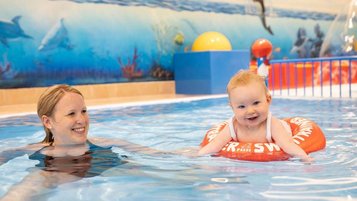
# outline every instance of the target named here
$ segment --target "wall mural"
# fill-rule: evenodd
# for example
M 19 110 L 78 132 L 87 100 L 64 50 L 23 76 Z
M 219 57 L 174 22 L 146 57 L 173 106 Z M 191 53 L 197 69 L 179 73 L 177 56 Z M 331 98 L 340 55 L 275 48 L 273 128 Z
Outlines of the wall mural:
M 271 41 L 274 46 L 273 59 L 319 57 L 322 44 L 331 24 L 336 17 L 339 9 L 349 2 L 337 0 L 327 2 L 322 0 L 314 1 L 318 8 L 330 8 L 325 10 L 310 11 L 305 9 L 306 5 L 311 5 L 310 1 L 302 0 L 300 7 L 296 6 L 297 2 L 290 0 L 283 1 L 279 0 L 227 0 L 223 1 L 205 0 L 148 0 L 132 1 L 110 0 L 33 0 L 29 3 L 22 0 L 1 0 L 0 5 L 0 88 L 11 88 L 47 86 L 58 83 L 65 83 L 73 85 L 86 84 L 132 82 L 167 80 L 174 79 L 172 59 L 175 53 L 189 51 L 196 37 L 205 31 L 217 31 L 227 36 L 231 42 L 233 49 L 249 49 L 252 43 L 258 38 L 265 38 Z M 324 48 L 325 53 L 330 54 L 331 50 Z

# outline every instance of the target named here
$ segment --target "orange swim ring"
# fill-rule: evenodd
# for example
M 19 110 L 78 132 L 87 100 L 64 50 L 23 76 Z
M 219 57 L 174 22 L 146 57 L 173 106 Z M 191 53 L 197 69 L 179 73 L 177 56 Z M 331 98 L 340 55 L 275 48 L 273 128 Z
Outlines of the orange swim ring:
M 221 151 L 216 155 L 234 159 L 253 161 L 272 161 L 287 160 L 290 156 L 284 152 L 279 146 L 274 143 L 246 143 L 234 141 L 232 140 L 223 147 Z M 317 124 L 310 120 L 303 118 L 297 117 L 283 119 L 290 125 L 292 133 L 294 142 L 299 146 L 307 153 L 314 152 L 325 148 L 326 144 L 326 140 L 324 135 L 321 129 Z M 208 130 L 202 142 L 201 143 L 201 147 L 206 145 L 213 140 L 224 127 L 228 125 L 228 122 L 223 122 L 219 124 Z

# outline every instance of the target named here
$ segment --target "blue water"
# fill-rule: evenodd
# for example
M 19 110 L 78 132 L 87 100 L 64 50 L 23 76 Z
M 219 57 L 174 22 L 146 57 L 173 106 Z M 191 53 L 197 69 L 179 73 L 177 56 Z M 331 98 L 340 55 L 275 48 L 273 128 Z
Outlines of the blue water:
M 295 159 L 276 162 L 252 162 L 232 160 L 220 157 L 206 157 L 192 158 L 176 154 L 154 155 L 138 154 L 116 147 L 113 151 L 128 156 L 128 163 L 104 172 L 103 175 L 64 184 L 41 195 L 48 200 L 178 200 L 320 200 L 352 200 L 357 198 L 357 161 L 356 157 L 357 109 L 357 101 L 352 99 L 316 100 L 284 99 L 274 98 L 271 109 L 273 114 L 281 118 L 285 117 L 300 116 L 314 120 L 323 130 L 327 139 L 327 149 L 310 154 L 315 158 L 315 162 L 308 166 Z M 98 109 L 90 108 L 91 122 L 90 136 L 123 138 L 129 141 L 161 150 L 169 151 L 196 146 L 200 143 L 205 133 L 211 126 L 228 118 L 232 114 L 225 98 L 211 99 L 164 104 L 125 107 L 119 106 Z M 35 115 L 27 115 L 4 118 L 0 118 L 0 151 L 13 147 L 41 140 L 44 134 L 38 120 Z M 0 196 L 27 175 L 28 169 L 34 167 L 37 162 L 28 160 L 27 155 L 11 160 L 0 167 Z

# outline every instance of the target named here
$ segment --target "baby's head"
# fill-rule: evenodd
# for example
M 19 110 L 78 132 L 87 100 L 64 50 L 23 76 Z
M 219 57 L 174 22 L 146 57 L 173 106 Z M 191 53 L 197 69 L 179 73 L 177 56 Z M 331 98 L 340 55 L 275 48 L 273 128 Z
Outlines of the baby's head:
M 248 70 L 241 70 L 231 78 L 227 86 L 227 92 L 230 98 L 232 90 L 236 88 L 237 87 L 246 86 L 252 83 L 257 83 L 259 87 L 260 86 L 261 86 L 267 96 L 270 96 L 270 94 L 265 82 L 264 78 L 255 73 Z

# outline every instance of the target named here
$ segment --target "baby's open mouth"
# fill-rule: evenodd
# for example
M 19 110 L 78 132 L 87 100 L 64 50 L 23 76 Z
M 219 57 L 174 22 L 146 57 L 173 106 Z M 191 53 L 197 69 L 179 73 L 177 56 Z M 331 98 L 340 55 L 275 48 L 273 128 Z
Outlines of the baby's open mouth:
M 259 117 L 257 116 L 255 116 L 253 117 L 246 118 L 248 119 L 246 120 L 253 121 Z

